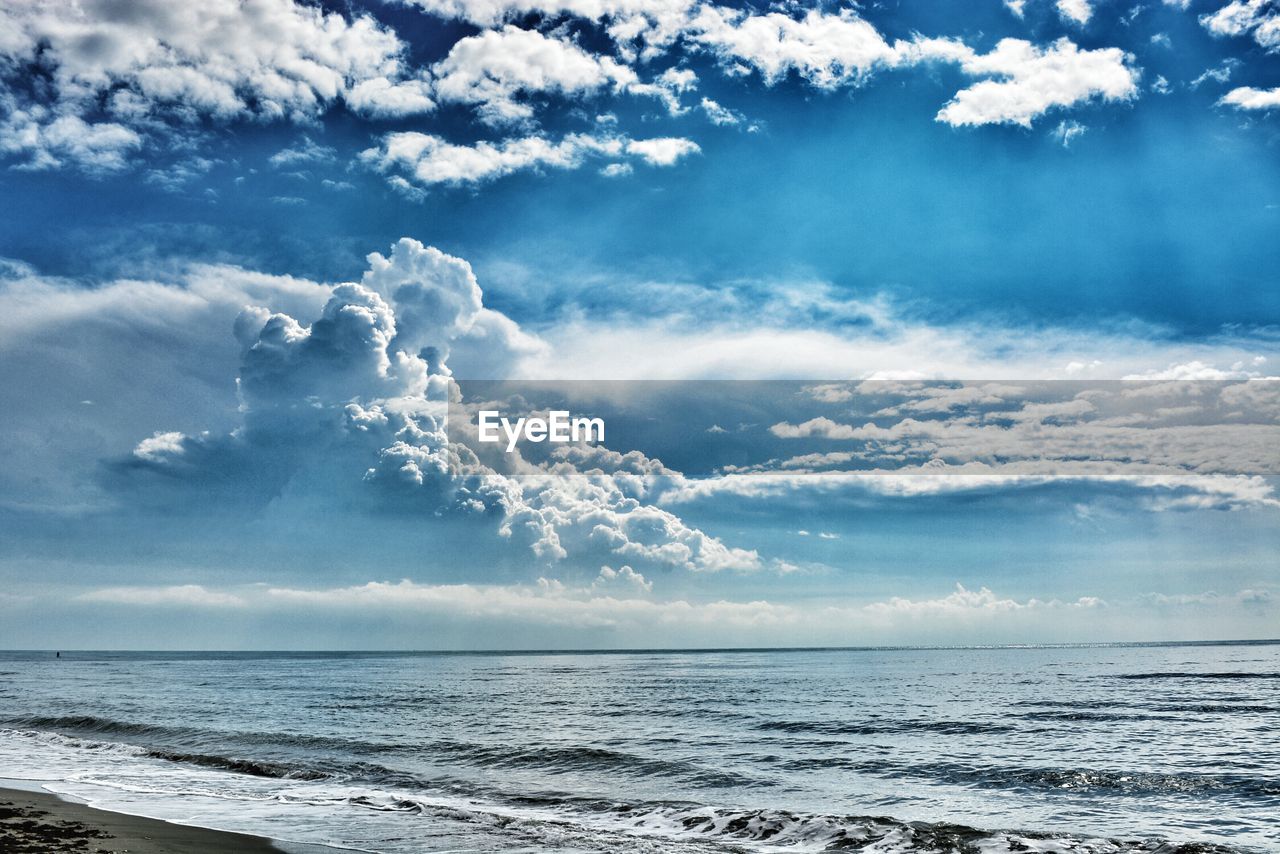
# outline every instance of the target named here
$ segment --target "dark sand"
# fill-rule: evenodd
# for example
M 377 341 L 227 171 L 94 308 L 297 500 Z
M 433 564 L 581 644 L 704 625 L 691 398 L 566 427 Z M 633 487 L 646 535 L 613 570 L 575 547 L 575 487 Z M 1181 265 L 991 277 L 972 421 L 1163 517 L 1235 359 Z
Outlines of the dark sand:
M 281 849 L 265 838 L 192 827 L 101 810 L 63 800 L 49 793 L 0 788 L 0 853 L 9 854 L 52 854 L 62 852 L 117 854 L 238 854 L 280 854 Z

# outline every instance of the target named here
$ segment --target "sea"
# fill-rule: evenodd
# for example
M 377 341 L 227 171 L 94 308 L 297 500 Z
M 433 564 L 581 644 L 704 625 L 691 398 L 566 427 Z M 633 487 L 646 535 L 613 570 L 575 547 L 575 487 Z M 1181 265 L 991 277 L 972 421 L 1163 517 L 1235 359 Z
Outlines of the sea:
M 413 852 L 1157 852 L 1280 851 L 1280 642 L 937 648 L 496 653 L 274 653 L 0 652 L 0 777 L 32 784 L 106 809 L 308 844 L 394 854 Z

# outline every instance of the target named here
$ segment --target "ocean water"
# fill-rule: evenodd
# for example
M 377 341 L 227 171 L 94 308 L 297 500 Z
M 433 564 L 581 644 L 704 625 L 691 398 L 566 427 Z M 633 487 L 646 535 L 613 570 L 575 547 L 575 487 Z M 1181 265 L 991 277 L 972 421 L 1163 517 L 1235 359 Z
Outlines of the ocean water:
M 684 852 L 919 851 L 1280 851 L 1280 644 L 1191 645 L 578 654 L 212 654 L 0 653 L 0 776 L 31 780 L 105 808 L 290 840 L 383 852 L 462 851 Z

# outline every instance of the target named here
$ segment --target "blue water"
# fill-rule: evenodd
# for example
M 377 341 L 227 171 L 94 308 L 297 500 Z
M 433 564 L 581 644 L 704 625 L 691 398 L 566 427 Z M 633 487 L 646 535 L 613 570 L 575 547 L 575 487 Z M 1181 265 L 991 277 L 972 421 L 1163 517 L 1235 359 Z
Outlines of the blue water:
M 1131 851 L 1193 843 L 1280 852 L 1280 644 L 1202 645 L 580 654 L 229 654 L 0 653 L 0 775 L 31 780 L 106 808 L 291 840 L 386 852 L 451 851 Z

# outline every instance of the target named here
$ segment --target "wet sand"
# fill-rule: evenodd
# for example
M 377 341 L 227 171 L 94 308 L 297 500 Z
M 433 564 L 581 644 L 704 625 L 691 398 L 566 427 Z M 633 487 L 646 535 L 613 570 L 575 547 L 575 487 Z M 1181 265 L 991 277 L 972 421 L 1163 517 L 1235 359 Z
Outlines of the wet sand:
M 10 854 L 59 854 L 65 852 L 100 854 L 233 854 L 279 853 L 284 850 L 265 838 L 181 825 L 101 810 L 64 800 L 50 793 L 0 788 L 0 851 Z

